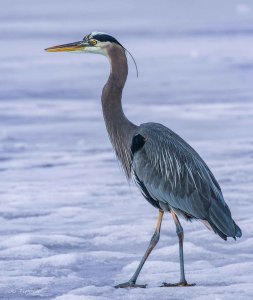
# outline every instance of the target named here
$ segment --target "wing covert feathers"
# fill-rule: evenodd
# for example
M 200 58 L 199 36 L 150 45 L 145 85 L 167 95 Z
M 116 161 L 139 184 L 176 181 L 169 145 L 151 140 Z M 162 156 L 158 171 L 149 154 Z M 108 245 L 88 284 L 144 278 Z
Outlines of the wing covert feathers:
M 150 197 L 156 201 L 165 205 L 188 218 L 194 218 L 202 220 L 208 223 L 215 233 L 224 239 L 228 237 L 240 237 L 242 232 L 233 220 L 229 208 L 225 202 L 219 185 L 211 171 L 203 160 L 194 149 L 175 133 L 163 125 L 155 123 L 146 123 L 140 125 L 135 136 L 131 147 L 133 158 L 132 167 L 132 171 L 142 185 L 145 189 Z

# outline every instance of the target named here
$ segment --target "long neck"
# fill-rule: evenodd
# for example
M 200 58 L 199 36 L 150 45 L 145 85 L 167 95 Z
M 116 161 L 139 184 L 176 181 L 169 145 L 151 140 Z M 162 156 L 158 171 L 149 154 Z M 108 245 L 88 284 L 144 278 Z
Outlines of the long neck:
M 102 105 L 104 118 L 107 130 L 112 144 L 115 150 L 117 156 L 121 162 L 126 175 L 130 178 L 131 172 L 131 150 L 130 152 L 131 143 L 135 130 L 137 126 L 130 122 L 126 117 L 123 111 L 121 99 L 122 97 L 122 93 L 127 77 L 128 70 L 127 59 L 123 48 L 115 44 L 108 50 L 108 54 L 111 65 L 111 71 L 107 82 L 104 87 L 102 94 Z

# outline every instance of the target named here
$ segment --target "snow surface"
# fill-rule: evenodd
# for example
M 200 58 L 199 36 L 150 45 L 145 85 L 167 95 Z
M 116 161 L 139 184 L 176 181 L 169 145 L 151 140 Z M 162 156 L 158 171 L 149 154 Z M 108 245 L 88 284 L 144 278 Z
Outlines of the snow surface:
M 0 147 L 0 299 L 29 299 L 86 300 L 93 299 L 197 299 L 202 300 L 253 299 L 253 210 L 252 206 L 253 178 L 253 90 L 252 86 L 253 64 L 253 1 L 218 0 L 164 1 L 65 1 L 1 0 L 0 21 Z M 127 183 L 116 161 L 103 124 L 100 102 L 101 89 L 108 75 L 108 64 L 104 57 L 88 55 L 50 54 L 43 51 L 47 46 L 79 40 L 86 34 L 95 30 L 105 31 L 114 35 L 135 55 L 141 76 L 136 80 L 134 67 L 131 61 L 129 77 L 124 93 L 124 108 L 128 117 L 135 122 L 158 121 L 173 129 L 189 142 L 204 158 L 219 181 L 234 218 L 242 229 L 243 238 L 225 242 L 198 222 L 188 223 L 182 221 L 185 232 L 185 264 L 187 280 L 198 285 L 187 288 L 159 288 L 163 282 L 177 282 L 179 278 L 178 248 L 174 225 L 169 215 L 165 217 L 160 242 L 143 268 L 138 283 L 148 283 L 147 289 L 113 289 L 114 285 L 128 280 L 138 264 L 154 231 L 158 212 L 145 201 L 135 187 Z

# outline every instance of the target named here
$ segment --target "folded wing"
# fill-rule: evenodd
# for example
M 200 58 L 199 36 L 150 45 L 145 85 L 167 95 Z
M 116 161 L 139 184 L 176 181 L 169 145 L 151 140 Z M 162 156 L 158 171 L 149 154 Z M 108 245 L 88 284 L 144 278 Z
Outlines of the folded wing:
M 136 135 L 138 139 L 143 138 L 143 142 L 136 142 L 137 138 L 133 139 L 133 159 L 132 168 L 136 181 L 147 199 L 151 197 L 153 201 L 166 205 L 171 209 L 187 218 L 193 218 L 203 220 L 208 223 L 211 228 L 224 239 L 227 237 L 237 237 L 241 236 L 241 230 L 235 223 L 232 218 L 229 208 L 225 202 L 219 185 L 211 171 L 202 159 L 194 149 L 175 133 L 163 125 L 155 123 L 147 123 L 140 126 Z M 139 147 L 134 147 L 135 143 Z

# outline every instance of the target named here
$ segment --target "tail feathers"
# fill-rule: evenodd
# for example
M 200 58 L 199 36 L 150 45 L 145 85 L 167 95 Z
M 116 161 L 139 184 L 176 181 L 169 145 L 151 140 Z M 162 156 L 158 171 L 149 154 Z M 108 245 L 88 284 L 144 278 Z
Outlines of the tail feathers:
M 209 216 L 208 220 L 207 220 L 214 231 L 216 233 L 222 238 L 225 240 L 229 237 L 234 237 L 232 238 L 241 237 L 241 234 L 242 236 L 241 230 L 232 218 L 231 213 L 227 205 L 224 206 L 224 204 L 216 200 L 214 200 L 211 205 L 209 211 Z
M 213 223 L 209 221 L 208 223 L 209 223 L 213 231 L 219 235 L 222 239 L 227 240 L 227 235 L 226 235 L 216 227 Z
M 241 230 L 237 224 L 233 221 L 234 222 L 235 230 L 235 237 L 241 237 L 242 235 L 242 234 Z

